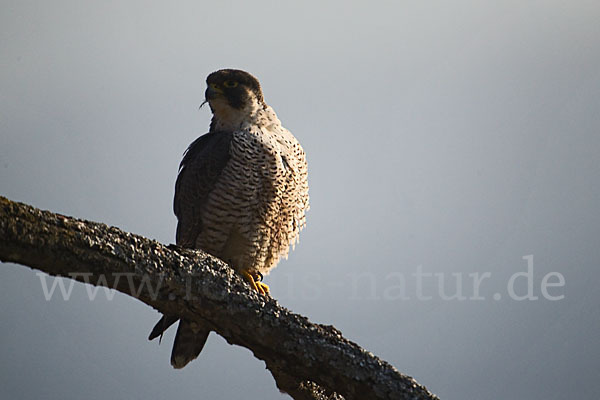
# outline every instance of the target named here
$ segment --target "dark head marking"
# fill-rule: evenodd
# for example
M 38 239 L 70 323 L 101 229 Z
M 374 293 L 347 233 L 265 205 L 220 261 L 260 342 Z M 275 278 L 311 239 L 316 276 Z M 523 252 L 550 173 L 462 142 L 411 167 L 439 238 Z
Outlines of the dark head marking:
M 261 88 L 258 80 L 253 76 L 245 71 L 233 69 L 223 69 L 212 73 L 207 77 L 206 82 L 208 87 L 205 94 L 207 100 L 209 101 L 223 95 L 231 107 L 238 109 L 243 108 L 246 104 L 250 97 L 249 92 L 253 93 L 260 104 L 264 104 L 264 100 Z

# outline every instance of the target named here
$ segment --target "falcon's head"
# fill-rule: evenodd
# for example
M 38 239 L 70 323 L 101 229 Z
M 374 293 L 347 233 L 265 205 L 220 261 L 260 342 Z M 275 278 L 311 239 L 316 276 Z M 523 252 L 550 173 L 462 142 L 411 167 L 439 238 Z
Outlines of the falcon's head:
M 232 69 L 224 69 L 212 73 L 208 76 L 206 81 L 208 86 L 205 93 L 206 102 L 208 102 L 215 117 L 221 124 L 230 125 L 236 125 L 246 120 L 259 109 L 266 107 L 259 81 L 253 76 L 245 71 Z

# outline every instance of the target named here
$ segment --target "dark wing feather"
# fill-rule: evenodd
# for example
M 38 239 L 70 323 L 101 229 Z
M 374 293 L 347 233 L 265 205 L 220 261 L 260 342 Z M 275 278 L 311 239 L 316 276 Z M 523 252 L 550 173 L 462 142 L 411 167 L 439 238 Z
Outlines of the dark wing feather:
M 179 320 L 179 317 L 163 315 L 161 319 L 157 323 L 150 334 L 147 340 L 152 340 L 155 338 L 160 336 L 159 343 L 162 338 L 162 334 L 172 325 Z
M 194 248 L 198 236 L 202 230 L 202 221 L 200 213 L 201 209 L 230 158 L 229 150 L 232 137 L 232 132 L 215 131 L 204 135 L 195 140 L 187 149 L 181 162 L 175 188 L 174 211 L 178 219 L 176 242 L 179 246 Z

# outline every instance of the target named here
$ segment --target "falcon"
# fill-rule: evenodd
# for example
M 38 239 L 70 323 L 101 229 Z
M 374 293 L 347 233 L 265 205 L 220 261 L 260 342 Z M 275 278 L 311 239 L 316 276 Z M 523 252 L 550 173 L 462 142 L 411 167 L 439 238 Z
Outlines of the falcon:
M 208 133 L 196 139 L 187 149 L 181 162 L 175 187 L 174 210 L 177 217 L 176 245 L 187 248 L 200 249 L 228 263 L 255 290 L 264 295 L 269 295 L 269 287 L 262 282 L 262 277 L 270 272 L 298 241 L 300 231 L 305 225 L 305 214 L 309 207 L 306 157 L 302 147 L 290 131 L 284 128 L 272 108 L 265 102 L 259 81 L 248 72 L 232 69 L 224 69 L 211 73 L 206 80 L 207 86 L 205 98 L 213 114 Z M 171 354 L 171 365 L 176 368 L 182 368 L 199 355 L 211 330 L 181 318 Z M 178 320 L 179 316 L 163 315 L 150 334 L 150 340 L 163 335 L 164 331 Z

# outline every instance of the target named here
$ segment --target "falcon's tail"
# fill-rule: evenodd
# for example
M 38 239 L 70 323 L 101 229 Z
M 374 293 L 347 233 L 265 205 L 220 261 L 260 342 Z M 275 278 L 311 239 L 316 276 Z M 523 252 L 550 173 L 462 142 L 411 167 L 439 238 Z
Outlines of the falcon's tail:
M 182 319 L 179 324 L 175 338 L 171 356 L 171 365 L 175 368 L 180 369 L 196 358 L 197 358 L 204 346 L 210 332 L 210 329 L 189 321 Z M 160 336 L 161 340 L 163 332 L 179 319 L 178 317 L 163 315 L 153 329 L 149 336 L 150 341 Z
M 198 357 L 204 346 L 211 330 L 203 326 L 199 326 L 198 324 L 193 324 L 189 321 L 182 319 L 179 324 L 172 351 L 171 358 L 171 364 L 174 368 L 179 369 L 184 367 L 191 361 Z

